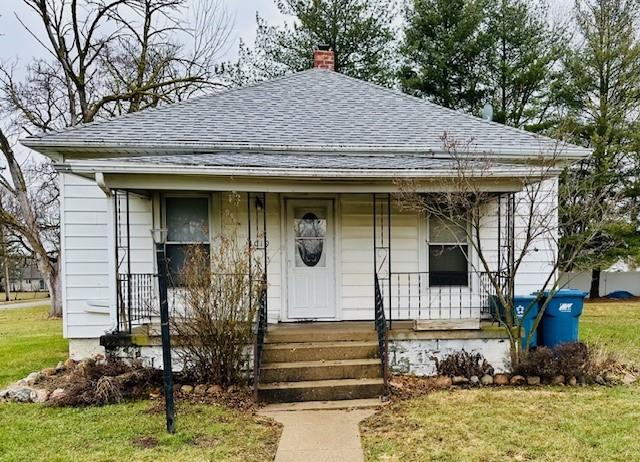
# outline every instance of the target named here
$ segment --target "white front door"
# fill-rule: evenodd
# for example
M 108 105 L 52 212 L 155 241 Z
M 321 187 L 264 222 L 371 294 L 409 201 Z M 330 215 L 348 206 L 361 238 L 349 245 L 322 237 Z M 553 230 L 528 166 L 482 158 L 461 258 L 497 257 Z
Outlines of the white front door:
M 334 286 L 335 279 L 334 246 L 333 202 L 329 200 L 287 200 L 287 256 L 288 278 L 288 319 L 332 319 L 336 317 L 336 310 Z

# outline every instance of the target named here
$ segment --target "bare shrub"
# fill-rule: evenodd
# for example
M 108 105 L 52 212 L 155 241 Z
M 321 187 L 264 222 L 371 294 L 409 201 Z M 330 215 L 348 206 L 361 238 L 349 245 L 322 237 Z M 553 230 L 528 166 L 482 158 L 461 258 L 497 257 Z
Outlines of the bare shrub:
M 119 362 L 114 362 L 102 365 L 98 365 L 93 362 L 84 361 L 74 368 L 66 371 L 64 375 L 57 375 L 45 378 L 39 385 L 51 391 L 57 388 L 64 388 L 64 395 L 48 403 L 53 406 L 70 406 L 75 407 L 111 404 L 129 400 L 139 399 L 148 397 L 149 390 L 161 384 L 161 372 L 154 369 L 142 369 L 131 367 Z
M 121 384 L 115 377 L 103 376 L 98 379 L 95 386 L 95 394 L 96 400 L 101 402 L 102 404 L 113 403 L 118 403 L 122 401 L 122 393 Z
M 624 365 L 616 355 L 601 346 L 589 346 L 580 342 L 573 342 L 559 345 L 555 348 L 539 347 L 524 355 L 521 362 L 514 369 L 514 373 L 523 375 L 538 376 L 547 379 L 560 375 L 567 377 L 572 377 L 589 382 L 598 382 L 608 374 L 622 374 L 634 372 L 633 368 Z
M 195 381 L 226 386 L 246 381 L 242 371 L 246 370 L 246 348 L 252 341 L 252 322 L 259 305 L 260 297 L 264 283 L 260 266 L 254 259 L 249 245 L 241 246 L 235 236 L 226 237 L 221 236 L 217 240 L 210 253 L 206 247 L 197 245 L 190 247 L 186 252 L 185 263 L 178 276 L 180 299 L 171 320 L 171 328 L 176 337 L 177 353 L 183 362 L 184 372 Z
M 436 366 L 439 375 L 454 376 L 461 376 L 469 378 L 474 375 L 480 377 L 486 374 L 493 375 L 494 369 L 480 353 L 470 353 L 463 350 L 447 356 L 441 361 L 436 358 Z

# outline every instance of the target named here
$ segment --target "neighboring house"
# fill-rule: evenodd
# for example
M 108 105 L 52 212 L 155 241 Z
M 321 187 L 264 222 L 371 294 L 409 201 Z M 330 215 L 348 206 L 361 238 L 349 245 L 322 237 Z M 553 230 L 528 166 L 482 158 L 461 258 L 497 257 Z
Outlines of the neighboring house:
M 15 292 L 42 292 L 48 290 L 46 282 L 36 263 L 32 262 L 21 268 L 14 268 L 13 272 L 14 276 L 10 279 L 10 291 Z
M 331 71 L 332 52 L 320 50 L 315 57 L 328 57 L 316 68 L 258 84 L 23 140 L 23 144 L 54 159 L 61 174 L 61 216 L 64 329 L 73 357 L 100 351 L 99 341 L 158 364 L 158 338 L 141 339 L 137 326 L 157 322 L 151 310 L 157 305 L 152 229 L 168 228 L 167 253 L 175 264 L 182 247 L 196 243 L 211 244 L 224 227 L 222 218 L 230 213 L 258 248 L 267 243 L 267 343 L 262 354 L 262 389 L 266 399 L 317 399 L 374 395 L 380 391 L 380 349 L 373 323 L 376 316 L 395 321 L 389 331 L 389 361 L 393 369 L 425 375 L 434 373 L 434 358 L 462 349 L 480 351 L 498 370 L 504 367 L 509 352 L 504 333 L 486 322 L 488 293 L 477 267 L 461 250 L 459 238 L 418 213 L 400 210 L 391 198 L 398 178 L 422 179 L 431 191 L 456 174 L 457 165 L 443 146 L 443 135 L 469 141 L 469 153 L 494 160 L 485 188 L 495 193 L 493 207 L 487 207 L 487 225 L 480 238 L 494 245 L 496 270 L 500 270 L 500 252 L 508 248 L 509 199 L 516 195 L 529 168 L 522 162 L 543 157 L 563 164 L 590 155 L 585 149 L 559 142 L 451 110 Z M 518 292 L 528 293 L 541 287 L 550 270 L 555 249 L 544 240 L 518 274 Z M 231 205 L 228 197 L 239 193 L 240 205 Z M 331 394 L 325 382 L 318 384 L 310 379 L 331 379 Z M 546 186 L 554 192 L 557 178 L 550 177 Z

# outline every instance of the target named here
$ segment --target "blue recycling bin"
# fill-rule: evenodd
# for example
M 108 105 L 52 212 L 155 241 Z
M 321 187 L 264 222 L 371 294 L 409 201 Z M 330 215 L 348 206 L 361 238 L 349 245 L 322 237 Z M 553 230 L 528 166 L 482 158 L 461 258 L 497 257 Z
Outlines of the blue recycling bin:
M 532 329 L 540 308 L 537 295 L 516 295 L 513 300 L 514 312 L 518 324 L 523 327 L 522 348 L 525 349 L 526 339 Z M 491 295 L 489 301 L 489 307 L 494 319 L 504 320 L 504 308 L 499 301 L 497 296 Z M 534 347 L 538 345 L 538 333 L 534 331 L 528 347 Z
M 526 348 L 526 341 L 527 337 L 532 330 L 537 316 L 540 309 L 538 297 L 535 295 L 516 295 L 514 298 L 514 309 L 516 317 L 522 327 L 522 348 Z M 529 342 L 529 347 L 536 347 L 538 344 L 538 338 L 537 331 L 534 331 Z
M 541 325 L 541 334 L 540 343 L 545 346 L 552 348 L 560 344 L 579 341 L 579 318 L 583 311 L 584 299 L 587 293 L 579 290 L 571 289 L 561 289 L 555 293 L 549 302 L 542 318 Z M 546 298 L 549 293 L 544 293 Z

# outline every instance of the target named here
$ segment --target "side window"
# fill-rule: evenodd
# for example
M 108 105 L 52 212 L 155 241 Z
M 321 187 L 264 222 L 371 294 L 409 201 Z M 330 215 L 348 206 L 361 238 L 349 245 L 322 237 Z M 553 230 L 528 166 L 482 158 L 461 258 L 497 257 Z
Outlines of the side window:
M 434 286 L 468 286 L 468 250 L 467 235 L 464 228 L 467 224 L 464 220 L 453 222 L 437 217 L 430 217 L 429 222 L 428 250 L 429 272 L 429 285 Z
M 166 252 L 170 275 L 175 278 L 180 271 L 184 264 L 187 248 L 194 245 L 203 245 L 208 252 L 210 247 L 209 228 L 209 201 L 207 197 L 167 197 L 165 201 L 166 225 L 167 231 Z

